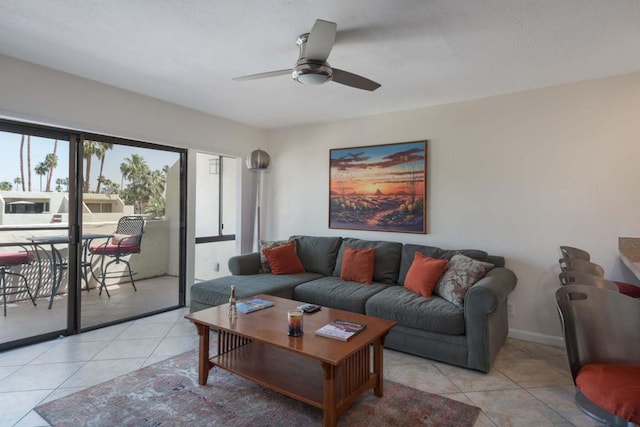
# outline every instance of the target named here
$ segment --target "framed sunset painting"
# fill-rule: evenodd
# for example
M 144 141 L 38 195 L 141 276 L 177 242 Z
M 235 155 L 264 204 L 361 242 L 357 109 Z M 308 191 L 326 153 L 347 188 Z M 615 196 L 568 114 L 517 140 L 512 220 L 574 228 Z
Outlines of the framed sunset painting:
M 427 147 L 428 140 L 412 142 L 334 149 L 330 149 L 330 175 L 329 228 L 412 233 L 426 233 L 426 212 L 427 204 L 426 193 Z

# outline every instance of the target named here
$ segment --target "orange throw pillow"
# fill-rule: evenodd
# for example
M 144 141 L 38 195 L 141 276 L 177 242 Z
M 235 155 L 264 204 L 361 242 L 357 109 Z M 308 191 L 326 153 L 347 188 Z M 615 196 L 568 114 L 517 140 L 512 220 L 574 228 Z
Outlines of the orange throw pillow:
M 419 252 L 415 252 L 414 259 L 407 273 L 404 283 L 404 287 L 425 297 L 430 298 L 438 280 L 445 270 L 448 262 L 446 259 L 436 259 L 428 257 Z
M 299 273 L 305 272 L 304 268 L 296 252 L 295 241 L 287 244 L 271 248 L 263 249 L 263 252 L 267 259 L 272 274 L 281 275 Z
M 375 248 L 365 249 L 353 249 L 349 247 L 346 247 L 343 254 L 340 280 L 351 281 L 367 284 L 371 284 L 373 282 L 373 278 L 375 255 Z

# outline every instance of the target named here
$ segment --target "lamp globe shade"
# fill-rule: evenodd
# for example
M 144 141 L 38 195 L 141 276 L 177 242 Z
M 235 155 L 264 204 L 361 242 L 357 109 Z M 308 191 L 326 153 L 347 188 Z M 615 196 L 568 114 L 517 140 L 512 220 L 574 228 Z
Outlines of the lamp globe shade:
M 259 170 L 268 169 L 270 162 L 270 155 L 266 152 L 260 149 L 258 149 L 250 153 L 246 160 L 246 165 L 249 170 Z

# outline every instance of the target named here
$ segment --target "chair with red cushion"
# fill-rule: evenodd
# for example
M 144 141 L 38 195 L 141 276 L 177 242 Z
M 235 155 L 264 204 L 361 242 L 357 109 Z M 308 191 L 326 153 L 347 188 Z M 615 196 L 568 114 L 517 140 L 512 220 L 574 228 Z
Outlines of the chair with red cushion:
M 91 265 L 93 263 L 93 256 L 100 256 L 100 290 L 99 295 L 101 295 L 103 289 L 110 298 L 110 294 L 106 286 L 106 278 L 123 277 L 127 277 L 119 273 L 112 275 L 108 273 L 108 268 L 113 264 L 124 263 L 127 268 L 128 276 L 135 291 L 137 291 L 133 277 L 134 273 L 131 268 L 130 263 L 124 257 L 141 252 L 141 243 L 144 230 L 144 218 L 141 216 L 125 216 L 120 218 L 116 231 L 106 242 L 100 245 L 89 247 L 92 257 Z M 105 258 L 113 258 L 106 263 Z
M 578 271 L 564 271 L 559 274 L 559 279 L 562 285 L 579 284 L 599 287 L 605 289 L 611 290 L 616 292 L 620 292 L 618 287 L 615 283 L 596 275 L 591 274 Z
M 601 277 L 604 277 L 604 269 L 599 265 L 592 262 L 577 258 L 569 258 L 565 257 L 560 259 L 559 262 L 561 269 L 564 272 L 572 271 L 585 273 Z M 610 281 L 616 285 L 620 293 L 635 298 L 640 298 L 640 287 L 627 283 L 615 281 Z
M 582 259 L 586 261 L 590 261 L 590 254 L 586 251 L 582 249 L 574 247 L 568 246 L 560 246 L 560 250 L 564 258 L 573 258 Z
M 640 300 L 633 299 L 614 291 L 586 285 L 565 285 L 556 290 L 556 301 L 561 321 L 569 365 L 576 389 L 575 400 L 577 405 L 585 414 L 606 425 L 631 427 L 640 424 L 640 327 Z
M 31 264 L 35 257 L 32 252 L 21 246 L 23 250 L 21 251 L 0 253 L 0 287 L 2 291 L 4 314 L 5 318 L 7 315 L 7 296 L 20 294 L 26 291 L 34 306 L 36 306 L 35 298 L 29 287 L 27 279 L 22 273 L 9 270 L 13 267 Z M 7 276 L 15 276 L 17 283 L 13 284 L 8 283 Z M 20 283 L 22 280 L 23 284 Z

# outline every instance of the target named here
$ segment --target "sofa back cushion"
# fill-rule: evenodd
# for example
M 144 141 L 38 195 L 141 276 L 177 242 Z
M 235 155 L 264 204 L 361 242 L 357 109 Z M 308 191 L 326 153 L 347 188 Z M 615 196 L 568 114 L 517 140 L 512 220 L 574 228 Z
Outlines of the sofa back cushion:
M 504 259 L 500 257 L 489 256 L 486 251 L 472 249 L 446 250 L 436 247 L 411 244 L 405 244 L 402 249 L 402 257 L 399 271 L 398 284 L 404 285 L 407 273 L 414 259 L 416 251 L 421 253 L 421 254 L 431 258 L 437 258 L 446 259 L 450 261 L 453 256 L 457 254 L 461 254 L 476 260 L 486 262 L 490 262 L 497 266 L 504 266 Z
M 301 261 L 306 272 L 318 273 L 327 276 L 331 276 L 335 269 L 339 250 L 341 246 L 342 237 L 326 237 L 304 236 L 296 235 L 289 238 L 296 242 L 297 254 Z
M 373 281 L 386 284 L 395 284 L 398 279 L 398 273 L 402 251 L 402 244 L 395 242 L 377 241 L 373 241 L 350 238 L 344 238 L 338 255 L 333 275 L 339 277 L 341 272 L 342 264 L 342 260 L 345 248 L 349 247 L 353 249 L 364 249 L 375 248 L 375 261 L 374 266 Z

